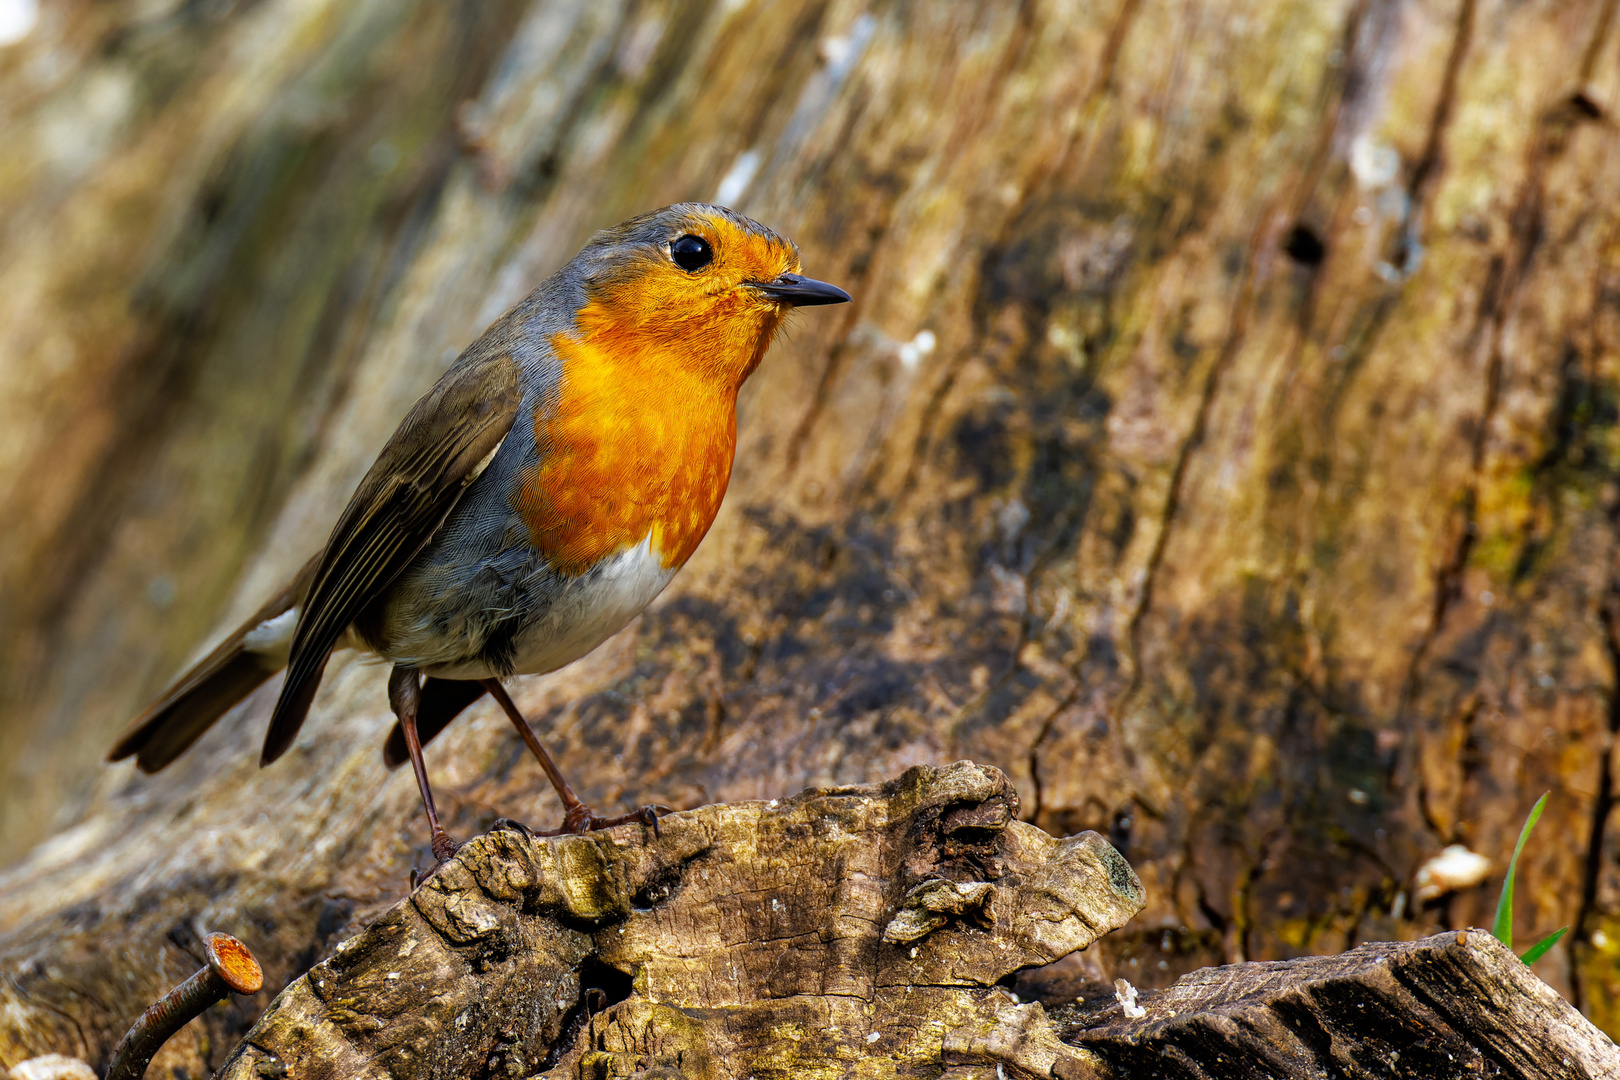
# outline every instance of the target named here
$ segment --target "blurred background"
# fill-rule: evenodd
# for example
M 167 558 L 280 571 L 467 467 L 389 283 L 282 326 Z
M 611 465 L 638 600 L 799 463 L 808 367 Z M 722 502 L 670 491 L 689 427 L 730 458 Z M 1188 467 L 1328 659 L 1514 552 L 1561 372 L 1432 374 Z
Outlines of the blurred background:
M 744 391 L 737 465 L 726 509 L 694 561 L 650 612 L 580 666 L 513 687 L 583 794 L 600 807 L 784 796 L 806 786 L 881 780 L 914 763 L 974 758 L 1009 773 L 1028 819 L 1057 834 L 1098 829 L 1133 862 L 1150 896 L 1136 922 L 1077 961 L 1074 975 L 1156 986 L 1207 963 L 1286 957 L 1488 922 L 1519 825 L 1544 790 L 1550 805 L 1520 864 L 1519 936 L 1573 927 L 1536 970 L 1613 1034 L 1620 1024 L 1620 864 L 1613 818 L 1620 609 L 1615 517 L 1620 511 L 1620 39 L 1615 0 L 714 0 L 117 0 L 0 0 L 0 836 L 0 965 L 13 964 L 0 1054 L 117 1039 L 82 1001 L 190 971 L 163 941 L 189 919 L 249 938 L 278 988 L 353 924 L 401 896 L 426 844 L 410 778 L 382 769 L 386 670 L 337 659 L 296 751 L 262 774 L 255 764 L 274 681 L 163 775 L 101 763 L 112 737 L 156 690 L 315 551 L 392 426 L 461 348 L 604 225 L 679 199 L 728 203 L 797 240 L 807 273 L 847 287 L 855 303 L 800 315 Z M 428 752 L 453 831 L 466 836 L 504 813 L 549 825 L 558 808 L 487 700 Z M 1489 860 L 1457 874 L 1437 873 L 1430 860 L 1454 844 Z

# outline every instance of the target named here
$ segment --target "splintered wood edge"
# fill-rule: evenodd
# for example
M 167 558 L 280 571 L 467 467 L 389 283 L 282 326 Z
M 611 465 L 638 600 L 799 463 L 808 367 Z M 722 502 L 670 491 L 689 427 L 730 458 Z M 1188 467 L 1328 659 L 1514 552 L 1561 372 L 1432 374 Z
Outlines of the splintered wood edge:
M 1424 1072 L 1423 1061 L 1452 1062 L 1455 1076 L 1474 1068 L 1494 1067 L 1507 1076 L 1568 1080 L 1620 1077 L 1620 1049 L 1487 931 L 1448 932 L 1412 942 L 1372 942 L 1338 955 L 1212 967 L 1190 973 L 1165 990 L 1141 992 L 1134 1019 L 1114 1000 L 1099 1008 L 1061 1007 L 1052 1010 L 1063 1042 L 1092 1051 L 1105 1065 L 1099 1076 L 1123 1078 L 1148 1061 L 1179 1060 L 1193 1069 L 1220 1056 L 1227 1066 L 1264 1068 L 1277 1077 L 1304 1078 L 1335 1072 L 1335 1060 L 1349 1053 Z M 1203 1076 L 1198 1070 L 1170 1075 Z

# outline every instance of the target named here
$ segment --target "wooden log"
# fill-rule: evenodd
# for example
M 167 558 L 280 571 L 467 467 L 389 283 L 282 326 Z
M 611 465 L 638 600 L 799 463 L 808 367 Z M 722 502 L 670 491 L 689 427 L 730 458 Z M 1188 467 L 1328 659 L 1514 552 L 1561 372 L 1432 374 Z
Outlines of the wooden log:
M 1101 1064 L 1100 1076 L 1121 1080 L 1206 1080 L 1267 1077 L 1276 1080 L 1497 1077 L 1506 1080 L 1599 1080 L 1620 1076 L 1620 1049 L 1490 934 L 1478 929 L 1441 934 L 1411 942 L 1372 942 L 1339 955 L 1213 967 L 1189 974 L 1165 990 L 1143 992 L 1135 1005 L 1145 1015 L 1128 1017 L 1124 1002 L 1114 999 L 1055 1006 L 1051 1015 L 1066 1043 L 1089 1050 Z

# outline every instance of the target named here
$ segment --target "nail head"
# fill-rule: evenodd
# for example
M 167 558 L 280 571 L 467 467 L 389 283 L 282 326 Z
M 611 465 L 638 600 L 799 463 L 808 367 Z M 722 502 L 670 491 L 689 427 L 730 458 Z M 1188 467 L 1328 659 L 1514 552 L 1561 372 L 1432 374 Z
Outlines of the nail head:
M 224 982 L 231 991 L 238 994 L 249 995 L 256 993 L 263 985 L 262 969 L 249 949 L 241 942 L 228 934 L 210 933 L 205 941 L 209 966 Z

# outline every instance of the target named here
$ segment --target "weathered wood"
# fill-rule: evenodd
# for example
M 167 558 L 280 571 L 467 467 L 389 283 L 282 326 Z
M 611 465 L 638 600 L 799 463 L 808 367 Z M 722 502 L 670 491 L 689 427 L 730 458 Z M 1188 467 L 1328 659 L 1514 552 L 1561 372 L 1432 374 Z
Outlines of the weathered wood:
M 217 1074 L 220 1080 L 250 1080 L 268 1075 L 421 1078 L 530 1075 L 619 1077 L 666 1065 L 695 1078 L 817 1074 L 865 1059 L 884 1060 L 892 1073 L 938 1068 L 950 1047 L 978 1045 L 1005 1028 L 1006 1064 L 1046 1065 L 1066 1054 L 1035 1005 L 1022 1005 L 994 984 L 1019 968 L 1051 962 L 1121 925 L 1144 903 L 1140 886 L 1125 860 L 1095 833 L 1060 841 L 1016 820 L 1017 794 L 997 770 L 961 763 L 941 770 L 918 767 L 885 786 L 810 791 L 788 800 L 707 807 L 663 819 L 660 837 L 636 825 L 590 835 L 539 840 L 502 830 L 471 841 L 419 890 L 288 987 Z M 955 1055 L 994 1064 L 1001 1044 Z
M 1186 975 L 1166 990 L 1142 992 L 1136 1004 L 1146 1015 L 1131 1018 L 1114 998 L 1051 1009 L 1064 1042 L 1090 1051 L 1102 1066 L 1099 1076 L 1120 1080 L 1201 1080 L 1267 1078 L 1274 1080 L 1447 1080 L 1481 1076 L 1512 1080 L 1609 1080 L 1620 1075 L 1620 1049 L 1485 930 L 1471 930 L 1437 935 L 1416 942 L 1372 942 L 1340 955 L 1209 968 Z

